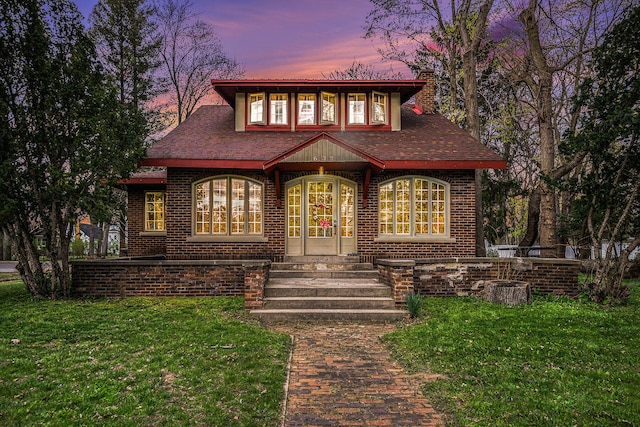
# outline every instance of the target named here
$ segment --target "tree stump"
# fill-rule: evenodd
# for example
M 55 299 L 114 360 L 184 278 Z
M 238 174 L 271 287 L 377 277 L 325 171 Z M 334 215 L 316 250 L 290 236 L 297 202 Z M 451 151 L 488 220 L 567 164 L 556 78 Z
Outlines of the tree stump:
M 486 283 L 482 294 L 484 300 L 496 303 L 510 305 L 527 304 L 531 304 L 532 296 L 530 284 L 525 282 L 509 280 L 493 280 Z

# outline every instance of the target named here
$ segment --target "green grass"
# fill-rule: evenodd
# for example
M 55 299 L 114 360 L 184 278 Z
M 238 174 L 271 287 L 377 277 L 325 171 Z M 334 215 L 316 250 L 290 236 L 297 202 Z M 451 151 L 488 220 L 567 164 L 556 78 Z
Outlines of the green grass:
M 429 370 L 447 377 L 424 385 L 423 392 L 439 410 L 447 414 L 448 425 L 475 426 L 640 426 L 640 286 L 635 282 L 632 297 L 624 306 L 605 307 L 578 300 L 537 298 L 532 305 L 512 307 L 491 304 L 475 299 L 426 299 L 423 322 L 399 330 L 384 337 L 395 356 L 412 371 Z
M 263 329 L 246 317 L 241 298 L 134 298 L 120 300 L 52 301 L 32 300 L 21 282 L 0 283 L 0 425 L 143 425 L 276 426 L 279 422 L 289 344 L 288 336 Z

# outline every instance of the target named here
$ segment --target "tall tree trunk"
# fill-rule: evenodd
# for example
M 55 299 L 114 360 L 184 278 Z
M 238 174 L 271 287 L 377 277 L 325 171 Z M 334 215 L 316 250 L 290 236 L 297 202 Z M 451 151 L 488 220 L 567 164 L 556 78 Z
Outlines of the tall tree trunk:
M 525 235 L 519 244 L 518 252 L 520 256 L 527 256 L 529 248 L 534 245 L 538 237 L 540 213 L 540 202 L 542 193 L 539 184 L 530 194 L 528 203 L 527 220 L 527 227 Z
M 94 226 L 92 221 L 90 221 L 89 226 L 89 245 L 88 254 L 89 258 L 93 258 L 95 255 L 95 239 Z
M 463 56 L 463 84 L 464 88 L 467 125 L 467 129 L 474 138 L 481 142 L 481 135 L 477 94 L 476 65 L 476 52 L 472 51 L 470 46 L 467 46 Z M 476 169 L 474 174 L 475 184 L 475 226 L 476 256 L 482 257 L 486 256 L 483 209 L 482 204 L 482 169 Z
M 29 232 L 25 228 L 23 221 L 19 220 L 7 226 L 5 230 L 10 237 L 13 251 L 18 262 L 17 268 L 26 287 L 32 296 L 39 298 L 46 298 L 48 295 L 47 290 L 47 286 L 43 269 L 39 259 L 39 254 L 30 236 Z
M 541 156 L 540 165 L 542 175 L 539 185 L 541 193 L 540 204 L 540 244 L 542 248 L 541 257 L 558 257 L 561 249 L 557 243 L 556 193 L 547 179 L 551 177 L 555 164 L 555 142 L 553 126 L 553 100 L 552 96 L 553 76 L 553 69 L 549 66 L 540 40 L 539 27 L 536 15 L 536 9 L 538 4 L 536 0 L 530 0 L 527 8 L 521 13 L 520 18 L 524 25 L 529 43 L 529 54 L 538 80 L 537 85 L 537 112 L 539 131 Z
M 467 129 L 474 138 L 481 142 L 481 131 L 478 102 L 477 79 L 477 58 L 480 42 L 484 39 L 488 16 L 494 0 L 487 0 L 480 6 L 472 38 L 467 26 L 467 20 L 469 9 L 469 4 L 458 12 L 458 26 L 461 36 L 463 52 L 462 56 L 464 96 L 467 122 Z M 482 200 L 482 169 L 475 169 L 475 226 L 476 256 L 482 257 L 486 255 L 483 211 Z
M 2 260 L 9 261 L 12 259 L 11 241 L 8 233 L 7 230 L 3 228 L 2 254 Z

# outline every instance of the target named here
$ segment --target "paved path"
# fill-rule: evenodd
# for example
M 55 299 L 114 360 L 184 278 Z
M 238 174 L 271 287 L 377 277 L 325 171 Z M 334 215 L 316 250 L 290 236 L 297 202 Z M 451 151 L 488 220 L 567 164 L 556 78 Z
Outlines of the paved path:
M 17 262 L 13 261 L 0 261 L 0 273 L 14 273 L 18 271 L 15 269 Z
M 291 365 L 286 412 L 283 426 L 291 427 L 338 426 L 444 426 L 443 417 L 438 415 L 418 390 L 419 382 L 415 378 L 404 373 L 401 367 L 391 359 L 389 354 L 381 343 L 379 337 L 394 330 L 393 325 L 379 325 L 337 324 L 312 324 L 293 326 L 277 326 L 276 329 L 294 336 L 294 348 Z

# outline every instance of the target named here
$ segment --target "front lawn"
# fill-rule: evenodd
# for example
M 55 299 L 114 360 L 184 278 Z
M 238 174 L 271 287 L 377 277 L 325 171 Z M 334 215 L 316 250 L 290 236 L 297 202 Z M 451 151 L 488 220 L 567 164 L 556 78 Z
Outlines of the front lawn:
M 31 299 L 21 282 L 0 283 L 0 425 L 143 425 L 274 426 L 279 424 L 289 345 L 289 337 L 262 328 L 248 319 L 241 298 L 134 298 L 120 300 L 40 301 Z
M 399 330 L 384 337 L 395 356 L 412 371 L 428 370 L 446 377 L 424 385 L 423 392 L 435 405 L 437 409 L 447 414 L 448 425 L 471 426 L 640 426 L 640 285 L 635 283 L 631 300 L 625 306 L 605 307 L 578 300 L 538 298 L 529 306 L 507 307 L 469 298 L 426 299 L 425 316 L 420 323 Z

